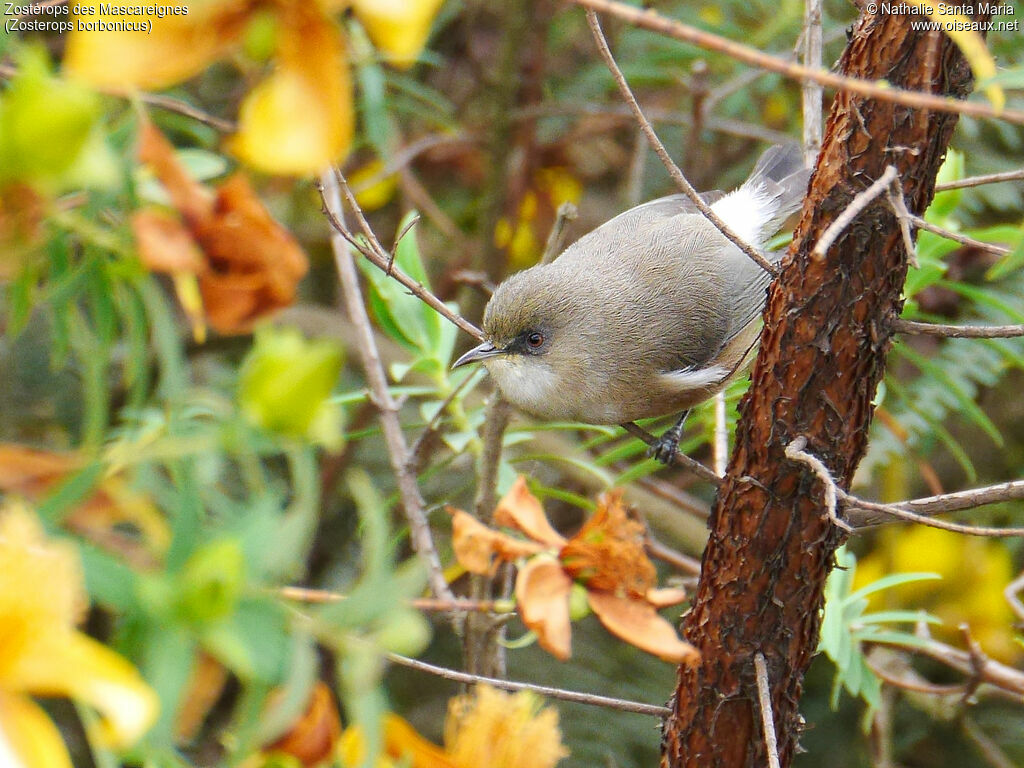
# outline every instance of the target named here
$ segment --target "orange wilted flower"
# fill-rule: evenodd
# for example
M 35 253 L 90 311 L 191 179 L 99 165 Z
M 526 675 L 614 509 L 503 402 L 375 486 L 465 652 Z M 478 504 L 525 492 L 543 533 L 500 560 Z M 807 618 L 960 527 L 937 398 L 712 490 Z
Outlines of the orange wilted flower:
M 286 732 L 263 751 L 270 753 L 281 753 L 292 756 L 303 766 L 316 766 L 326 762 L 333 757 L 341 734 L 341 724 L 337 708 L 327 685 L 322 681 L 317 681 L 310 693 L 309 703 L 304 713 L 297 718 Z M 276 691 L 274 701 L 283 698 L 283 691 Z
M 132 224 L 142 260 L 150 269 L 175 275 L 181 303 L 199 330 L 201 314 L 222 334 L 247 333 L 258 319 L 293 302 L 296 286 L 308 269 L 308 259 L 292 235 L 271 217 L 242 174 L 234 174 L 212 192 L 191 178 L 175 157 L 172 144 L 149 122 L 142 125 L 138 152 L 141 161 L 150 165 L 168 194 L 181 219 L 155 209 L 145 209 L 135 213 Z M 183 275 L 197 279 L 203 310 L 190 297 Z
M 537 634 L 540 645 L 562 661 L 571 655 L 570 594 L 575 581 L 585 588 L 589 606 L 609 631 L 639 648 L 673 663 L 693 663 L 700 657 L 696 649 L 679 638 L 672 625 L 658 614 L 656 609 L 681 602 L 686 597 L 682 589 L 656 589 L 656 571 L 643 549 L 643 524 L 630 516 L 622 502 L 622 490 L 614 490 L 600 497 L 597 510 L 574 537 L 566 539 L 552 527 L 536 497 L 531 494 L 521 476 L 493 513 L 495 524 L 525 533 L 531 539 L 525 540 L 488 528 L 464 511 L 452 509 L 454 550 L 461 565 L 472 573 L 492 574 L 498 560 L 510 561 L 529 558 L 520 568 L 514 588 L 522 622 Z

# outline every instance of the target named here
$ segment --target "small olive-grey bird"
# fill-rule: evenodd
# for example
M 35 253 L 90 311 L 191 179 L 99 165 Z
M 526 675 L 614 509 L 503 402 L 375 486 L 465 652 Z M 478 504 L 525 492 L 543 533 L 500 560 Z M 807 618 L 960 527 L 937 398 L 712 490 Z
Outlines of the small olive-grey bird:
M 616 424 L 683 411 L 681 419 L 652 448 L 652 454 L 667 464 L 673 460 L 687 410 L 723 389 L 752 359 L 770 275 L 724 236 L 685 195 L 672 195 L 639 205 L 619 215 L 579 239 L 551 263 L 534 266 L 513 275 L 497 287 L 486 308 L 482 325 L 487 340 L 460 357 L 453 367 L 480 360 L 505 398 L 523 411 L 545 420 L 569 420 L 595 424 Z M 700 196 L 734 233 L 760 251 L 802 202 L 809 176 L 798 145 L 773 146 L 763 154 L 747 180 L 733 193 L 709 192 Z M 763 253 L 768 260 L 776 263 L 785 252 Z

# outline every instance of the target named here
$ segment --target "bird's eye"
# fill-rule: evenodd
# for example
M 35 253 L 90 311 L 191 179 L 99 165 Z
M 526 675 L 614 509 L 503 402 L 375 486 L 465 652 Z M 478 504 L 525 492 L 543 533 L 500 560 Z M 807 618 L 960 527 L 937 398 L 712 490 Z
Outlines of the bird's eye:
M 541 347 L 545 341 L 545 337 L 540 332 L 533 332 L 528 335 L 526 339 L 527 345 L 531 348 L 536 349 Z

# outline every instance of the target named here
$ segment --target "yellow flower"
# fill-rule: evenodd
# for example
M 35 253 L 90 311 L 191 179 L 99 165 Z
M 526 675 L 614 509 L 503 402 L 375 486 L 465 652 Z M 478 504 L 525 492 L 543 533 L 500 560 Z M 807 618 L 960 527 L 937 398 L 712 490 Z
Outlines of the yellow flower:
M 450 700 L 444 730 L 445 749 L 441 748 L 423 738 L 402 718 L 390 713 L 385 716 L 383 726 L 383 753 L 375 768 L 393 768 L 398 765 L 416 768 L 552 768 L 569 753 L 562 743 L 557 710 L 545 707 L 538 697 L 527 691 L 512 694 L 498 691 L 486 685 L 478 685 L 471 694 L 456 697 Z M 350 768 L 361 765 L 365 756 L 364 740 L 358 726 L 352 726 L 343 734 L 339 751 L 341 765 Z
M 164 88 L 196 75 L 213 62 L 259 37 L 273 50 L 273 67 L 268 76 L 254 87 L 241 103 L 238 132 L 228 140 L 229 149 L 250 165 L 267 173 L 303 175 L 317 172 L 344 157 L 350 146 L 354 122 L 353 96 L 344 36 L 331 16 L 349 4 L 335 0 L 208 0 L 188 6 L 188 14 L 156 18 L 110 13 L 76 16 L 76 30 L 69 35 L 63 67 L 70 73 L 100 87 L 122 90 L 134 88 Z M 441 0 L 401 1 L 354 2 L 354 10 L 385 55 L 400 66 L 412 63 L 422 49 Z M 151 22 L 149 30 L 138 31 L 137 26 Z
M 923 526 L 886 529 L 880 536 L 875 550 L 858 563 L 854 583 L 855 590 L 895 571 L 938 573 L 942 579 L 913 582 L 872 595 L 872 609 L 893 608 L 922 608 L 941 619 L 944 624 L 931 629 L 937 636 L 955 644 L 960 638 L 958 627 L 965 623 L 985 651 L 999 660 L 1012 663 L 1021 657 L 1021 649 L 1014 639 L 1013 625 L 1014 615 L 1003 594 L 1003 589 L 1015 577 L 1012 556 L 1002 542 L 967 536 Z
M 366 29 L 373 42 L 386 56 L 389 62 L 398 67 L 408 67 L 413 63 L 424 46 L 434 17 L 442 4 L 443 0 L 353 0 L 352 5 L 354 11 Z
M 95 707 L 101 716 L 97 737 L 106 747 L 123 748 L 135 742 L 154 723 L 158 708 L 157 697 L 128 662 L 102 644 L 75 629 L 86 607 L 80 567 L 75 551 L 68 543 L 47 541 L 36 519 L 24 507 L 9 505 L 0 512 L 0 764 L 23 768 L 70 768 L 71 761 L 55 727 L 28 695 L 65 696 Z

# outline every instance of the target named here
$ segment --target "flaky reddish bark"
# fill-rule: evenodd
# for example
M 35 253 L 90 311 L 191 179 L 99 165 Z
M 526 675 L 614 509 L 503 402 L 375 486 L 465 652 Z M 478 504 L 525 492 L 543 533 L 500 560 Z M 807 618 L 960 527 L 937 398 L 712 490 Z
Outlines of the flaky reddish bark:
M 816 241 L 853 198 L 892 165 L 898 170 L 909 210 L 921 214 L 933 196 L 935 178 L 956 122 L 955 116 L 913 109 L 840 93 L 833 102 L 822 151 L 789 256 L 769 295 L 761 343 L 749 393 L 743 402 L 735 449 L 710 522 L 712 528 L 694 606 L 684 621 L 684 635 L 704 654 L 700 666 L 681 668 L 672 713 L 665 723 L 662 766 L 737 767 L 767 765 L 752 660 L 758 651 L 766 656 L 781 766 L 790 764 L 800 733 L 798 707 L 804 675 L 818 642 L 824 584 L 842 536 L 823 511 L 823 487 L 806 466 L 784 458 L 785 446 L 801 435 L 808 439 L 808 451 L 822 460 L 844 489 L 864 452 L 875 390 L 884 370 L 894 319 L 899 316 L 907 259 L 898 224 L 883 195 L 839 236 L 822 261 L 810 256 Z M 909 15 L 863 16 L 858 22 L 840 64 L 843 73 L 871 80 L 885 79 L 895 86 L 963 98 L 969 91 L 972 78 L 961 54 L 942 33 L 911 32 Z

